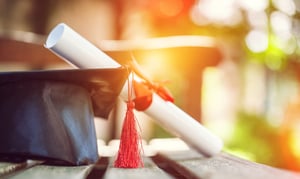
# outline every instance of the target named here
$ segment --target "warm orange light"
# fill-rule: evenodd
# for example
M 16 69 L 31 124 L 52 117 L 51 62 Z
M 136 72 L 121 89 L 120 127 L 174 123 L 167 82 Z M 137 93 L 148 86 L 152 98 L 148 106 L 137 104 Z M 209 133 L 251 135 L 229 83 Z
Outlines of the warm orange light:
M 300 115 L 300 98 L 296 97 L 293 102 L 292 102 L 286 106 L 288 107 L 286 108 L 284 120 L 281 126 L 282 130 L 281 139 L 281 143 L 283 159 L 285 166 L 289 169 L 293 170 L 300 171 L 300 140 L 299 142 L 300 134 L 300 123 L 299 119 Z
M 192 6 L 194 5 L 195 1 L 196 0 L 154 0 L 147 3 L 146 3 L 145 7 L 152 17 L 154 17 L 160 19 L 175 19 L 186 14 L 188 14 Z
M 300 131 L 293 131 L 293 133 L 290 137 L 289 139 L 289 143 L 291 151 L 296 158 L 298 158 L 299 161 L 300 159 L 300 143 L 299 139 L 300 135 Z
M 165 77 L 165 74 L 168 74 L 172 72 L 170 68 L 168 63 L 167 63 L 170 57 L 170 54 L 168 54 L 162 51 L 158 52 L 142 54 L 140 57 L 142 60 L 140 63 L 144 70 L 147 71 L 151 77 L 152 78 L 157 79 L 161 79 Z
M 183 5 L 183 0 L 161 0 L 160 2 L 159 0 L 158 6 L 159 10 L 161 13 L 162 14 L 169 17 L 176 16 L 183 10 L 184 3 Z

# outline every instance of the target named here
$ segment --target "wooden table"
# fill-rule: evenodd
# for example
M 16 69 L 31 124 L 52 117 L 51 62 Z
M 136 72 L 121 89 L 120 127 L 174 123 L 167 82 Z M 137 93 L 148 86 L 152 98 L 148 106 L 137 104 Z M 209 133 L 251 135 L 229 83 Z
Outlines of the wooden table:
M 47 165 L 42 161 L 35 161 L 29 160 L 25 162 L 14 163 L 0 162 L 0 178 L 25 179 L 39 179 L 41 178 L 46 179 L 50 178 L 63 179 L 67 178 L 74 179 L 98 179 L 102 178 L 107 179 L 151 179 L 155 178 L 160 179 L 184 178 L 219 179 L 300 179 L 300 173 L 280 169 L 257 163 L 251 162 L 223 152 L 211 158 L 207 158 L 192 150 L 179 150 L 177 151 L 162 151 L 156 154 L 156 155 L 144 157 L 144 161 L 145 167 L 136 169 L 126 169 L 114 168 L 112 165 L 114 160 L 114 156 L 108 157 L 100 157 L 99 161 L 94 165 L 78 166 L 53 166 Z

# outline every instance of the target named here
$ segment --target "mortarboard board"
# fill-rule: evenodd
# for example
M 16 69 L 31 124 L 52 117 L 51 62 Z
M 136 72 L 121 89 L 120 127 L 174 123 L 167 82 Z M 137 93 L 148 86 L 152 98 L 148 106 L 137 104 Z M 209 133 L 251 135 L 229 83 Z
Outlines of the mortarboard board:
M 0 157 L 7 159 L 31 158 L 44 159 L 48 159 L 52 162 L 62 162 L 66 164 L 79 165 L 97 162 L 98 155 L 95 130 L 93 120 L 94 116 L 107 117 L 115 102 L 127 78 L 128 72 L 126 68 L 110 68 L 108 69 L 55 70 L 17 72 L 6 72 L 0 73 L 0 136 Z

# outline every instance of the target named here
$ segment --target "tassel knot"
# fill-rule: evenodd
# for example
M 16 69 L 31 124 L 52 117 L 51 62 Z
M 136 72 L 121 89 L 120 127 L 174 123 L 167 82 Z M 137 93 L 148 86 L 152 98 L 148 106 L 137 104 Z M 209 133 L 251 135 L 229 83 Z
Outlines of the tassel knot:
M 127 104 L 127 109 L 129 110 L 133 110 L 135 107 L 135 103 L 132 101 L 128 101 Z

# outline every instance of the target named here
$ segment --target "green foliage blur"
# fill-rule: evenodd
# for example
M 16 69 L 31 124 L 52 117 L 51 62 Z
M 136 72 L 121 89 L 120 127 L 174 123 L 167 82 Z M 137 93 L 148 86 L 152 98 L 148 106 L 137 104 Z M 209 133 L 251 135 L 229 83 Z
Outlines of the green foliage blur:
M 281 154 L 279 139 L 279 134 L 278 129 L 270 125 L 270 123 L 263 116 L 259 116 L 242 112 L 237 115 L 237 120 L 230 141 L 226 145 L 226 150 L 230 152 L 245 158 L 253 160 L 256 162 L 265 164 L 277 167 L 283 167 L 283 164 Z

